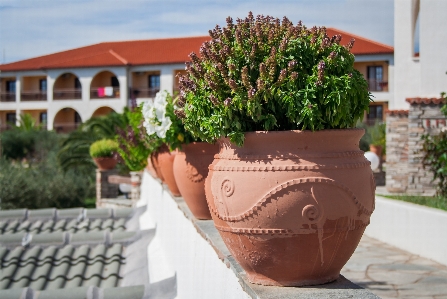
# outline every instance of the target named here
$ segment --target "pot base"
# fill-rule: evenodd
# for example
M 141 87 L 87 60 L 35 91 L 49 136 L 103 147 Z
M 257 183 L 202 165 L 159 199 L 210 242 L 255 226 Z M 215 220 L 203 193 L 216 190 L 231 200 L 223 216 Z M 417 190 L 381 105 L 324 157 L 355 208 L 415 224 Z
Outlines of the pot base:
M 320 285 L 332 282 L 339 278 L 340 274 L 337 274 L 333 276 L 324 277 L 319 279 L 311 280 L 286 281 L 276 281 L 269 278 L 265 276 L 255 273 L 247 273 L 247 277 L 250 283 L 261 285 L 270 286 L 293 287 L 300 287 L 307 286 Z

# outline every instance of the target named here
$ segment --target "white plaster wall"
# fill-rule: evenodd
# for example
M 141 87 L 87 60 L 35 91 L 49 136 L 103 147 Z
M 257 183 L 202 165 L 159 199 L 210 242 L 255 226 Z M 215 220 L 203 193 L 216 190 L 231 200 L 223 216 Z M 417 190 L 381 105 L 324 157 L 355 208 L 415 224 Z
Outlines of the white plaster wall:
M 447 56 L 446 52 L 447 46 L 447 31 L 444 30 L 445 24 L 445 16 L 447 12 L 447 1 L 443 0 L 394 0 L 394 35 L 395 63 L 394 102 L 390 105 L 390 109 L 408 109 L 410 105 L 404 101 L 408 97 L 439 97 L 441 91 L 447 91 Z M 420 54 L 419 58 L 413 57 L 414 27 L 416 21 L 418 5 L 419 9 Z
M 401 201 L 388 199 L 376 195 L 376 204 L 374 213 L 372 215 L 370 224 L 365 231 L 365 235 L 389 244 L 409 252 L 438 262 L 447 266 L 447 212 L 414 204 Z
M 247 293 L 243 291 L 234 272 L 225 265 L 218 257 L 212 246 L 198 233 L 193 225 L 178 208 L 176 202 L 171 198 L 170 194 L 162 189 L 160 183 L 152 178 L 146 171 L 143 176 L 142 187 L 142 198 L 136 206 L 147 204 L 147 211 L 140 219 L 141 228 L 156 228 L 156 234 L 149 247 L 148 251 L 150 284 L 175 276 L 177 280 L 177 298 L 188 299 L 210 298 L 217 299 L 238 299 L 251 298 Z

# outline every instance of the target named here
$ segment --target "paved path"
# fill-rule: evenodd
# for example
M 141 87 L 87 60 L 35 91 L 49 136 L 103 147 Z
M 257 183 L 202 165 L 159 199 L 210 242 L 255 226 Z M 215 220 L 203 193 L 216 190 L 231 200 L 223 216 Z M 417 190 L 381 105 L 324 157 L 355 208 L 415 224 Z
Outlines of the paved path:
M 442 265 L 433 261 L 406 252 L 366 236 L 363 236 L 358 248 L 340 273 L 353 282 L 369 290 L 384 299 L 388 298 L 441 299 L 447 299 L 447 266 Z

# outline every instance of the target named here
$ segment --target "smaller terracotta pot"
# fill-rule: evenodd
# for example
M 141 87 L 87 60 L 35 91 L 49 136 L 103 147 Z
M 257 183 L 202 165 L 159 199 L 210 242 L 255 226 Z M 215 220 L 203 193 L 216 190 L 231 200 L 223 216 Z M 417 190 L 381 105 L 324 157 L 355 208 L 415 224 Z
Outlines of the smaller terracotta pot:
M 111 157 L 100 157 L 96 158 L 93 158 L 93 159 L 99 170 L 110 170 L 114 169 L 117 163 L 117 161 L 115 158 Z
M 151 157 L 152 165 L 153 165 L 157 176 L 162 182 L 163 183 L 165 183 L 165 180 L 161 172 L 158 160 L 158 156 L 160 152 L 159 151 L 155 151 L 157 152 L 152 153 Z
M 178 151 L 174 161 L 174 175 L 179 189 L 185 201 L 192 213 L 197 219 L 208 220 L 212 219 L 206 199 L 205 190 L 205 180 L 208 174 L 208 167 L 213 162 L 215 154 L 218 154 L 219 146 L 203 142 L 195 142 L 182 146 L 182 151 Z
M 370 147 L 370 151 L 374 153 L 380 158 L 381 158 L 383 149 L 381 145 L 372 145 L 371 143 Z
M 169 189 L 174 196 L 181 196 L 181 194 L 176 183 L 174 175 L 173 166 L 174 161 L 176 153 L 176 152 L 163 151 L 158 154 L 158 161 L 160 168 L 161 173 Z
M 146 169 L 152 177 L 157 178 L 158 178 L 158 176 L 155 168 L 152 161 L 152 154 L 148 156 L 147 160 L 147 164 Z

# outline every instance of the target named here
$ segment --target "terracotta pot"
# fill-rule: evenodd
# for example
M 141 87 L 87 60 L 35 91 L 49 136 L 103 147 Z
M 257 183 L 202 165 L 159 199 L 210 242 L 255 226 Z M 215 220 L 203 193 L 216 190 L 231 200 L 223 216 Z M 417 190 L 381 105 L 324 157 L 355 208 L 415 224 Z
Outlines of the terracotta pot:
M 383 149 L 381 145 L 372 145 L 371 143 L 370 147 L 370 151 L 374 153 L 380 158 L 382 155 L 382 153 Z
M 173 166 L 174 161 L 176 153 L 176 152 L 163 151 L 158 154 L 158 161 L 161 173 L 164 179 L 164 181 L 167 185 L 173 196 L 181 196 L 181 194 L 177 186 L 174 175 Z
M 164 183 L 165 183 L 165 180 L 161 172 L 158 160 L 158 156 L 160 152 L 167 151 L 168 151 L 166 147 L 166 150 L 162 149 L 163 150 L 158 150 L 151 155 L 152 165 L 153 165 L 158 178 Z
M 103 170 L 110 170 L 114 169 L 117 163 L 117 161 L 115 158 L 111 157 L 100 157 L 96 158 L 93 158 L 94 161 L 98 168 L 98 169 Z
M 193 214 L 197 219 L 208 220 L 212 218 L 206 201 L 205 190 L 204 192 L 205 179 L 208 174 L 208 167 L 214 161 L 214 156 L 218 151 L 218 146 L 216 145 L 203 142 L 195 142 L 187 145 L 183 145 L 181 151 L 178 151 L 174 161 L 174 174 L 177 185 L 186 203 Z
M 228 139 L 219 139 L 220 151 L 210 168 L 205 184 L 207 200 L 216 227 L 230 251 L 246 272 L 249 280 L 255 284 L 286 286 L 299 286 L 321 284 L 335 280 L 357 246 L 374 210 L 375 184 L 370 166 L 359 146 L 359 141 L 364 132 L 363 128 L 346 130 L 259 132 L 246 133 L 244 147 L 238 147 L 230 143 Z
M 152 161 L 152 155 L 154 154 L 152 154 L 148 156 L 147 160 L 147 164 L 146 169 L 152 177 L 157 178 L 158 178 L 158 176 Z

